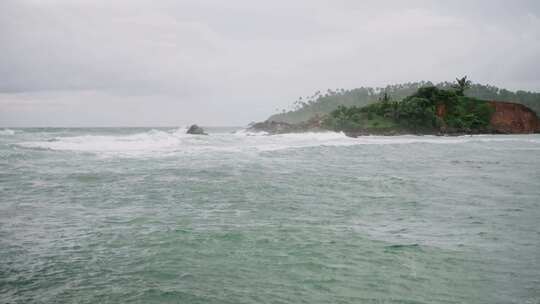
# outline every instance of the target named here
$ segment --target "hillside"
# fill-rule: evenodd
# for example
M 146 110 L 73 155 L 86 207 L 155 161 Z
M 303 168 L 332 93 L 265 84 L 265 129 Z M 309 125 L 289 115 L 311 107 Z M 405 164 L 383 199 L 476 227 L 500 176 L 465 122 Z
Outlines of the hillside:
M 280 122 L 269 120 L 252 125 L 251 129 L 255 131 L 263 131 L 273 134 L 328 130 L 343 132 L 349 136 L 355 137 L 365 135 L 433 134 L 438 135 L 483 134 L 503 133 L 508 134 L 523 134 L 540 132 L 540 121 L 534 111 L 522 104 L 507 102 L 486 100 L 467 96 L 464 93 L 470 85 L 465 76 L 453 87 L 445 89 L 433 86 L 423 86 L 407 97 L 399 101 L 392 99 L 386 92 L 379 100 L 364 106 L 349 106 L 339 105 L 336 109 L 325 115 L 317 115 L 306 121 L 295 123 Z
M 410 83 L 391 85 L 381 88 L 362 87 L 349 90 L 340 89 L 336 90 L 329 90 L 325 93 L 317 92 L 313 96 L 302 97 L 295 102 L 291 110 L 276 114 L 271 116 L 269 120 L 273 121 L 291 123 L 297 123 L 304 122 L 317 115 L 321 116 L 329 113 L 341 106 L 352 107 L 352 106 L 361 107 L 374 103 L 385 93 L 390 96 L 393 100 L 402 100 L 418 91 L 419 88 L 433 86 L 435 85 L 430 82 L 423 81 Z M 540 113 L 540 93 L 523 91 L 513 92 L 505 89 L 501 89 L 490 85 L 472 84 L 465 92 L 466 97 L 476 98 L 484 100 L 501 101 L 509 101 L 523 104 L 530 108 L 537 113 Z M 446 82 L 435 84 L 436 87 L 443 89 L 448 89 L 452 87 L 454 83 Z

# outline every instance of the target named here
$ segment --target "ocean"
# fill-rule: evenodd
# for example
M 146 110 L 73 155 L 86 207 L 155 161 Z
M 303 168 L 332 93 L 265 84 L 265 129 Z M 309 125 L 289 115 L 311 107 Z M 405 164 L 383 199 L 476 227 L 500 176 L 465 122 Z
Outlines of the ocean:
M 39 128 L 31 129 L 0 129 L 0 303 L 435 303 L 540 303 L 540 135 L 489 135 L 446 137 L 424 136 L 371 136 L 351 138 L 339 133 L 315 133 L 272 135 L 251 133 L 239 128 L 209 128 L 209 136 L 186 135 L 184 128 Z

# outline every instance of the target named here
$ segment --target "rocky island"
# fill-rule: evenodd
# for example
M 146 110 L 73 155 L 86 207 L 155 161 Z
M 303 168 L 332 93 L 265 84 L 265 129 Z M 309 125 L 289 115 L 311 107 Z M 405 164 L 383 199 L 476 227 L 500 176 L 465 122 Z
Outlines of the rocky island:
M 465 95 L 471 84 L 466 77 L 457 80 L 455 84 L 445 87 L 429 85 L 419 87 L 416 91 L 399 101 L 394 99 L 384 90 L 376 100 L 363 106 L 352 105 L 348 106 L 341 104 L 327 113 L 317 113 L 305 120 L 298 122 L 291 122 L 274 116 L 266 121 L 254 124 L 249 128 L 253 131 L 263 131 L 273 134 L 314 131 L 332 131 L 343 132 L 349 136 L 374 135 L 426 134 L 439 135 L 492 134 L 513 134 L 536 133 L 540 132 L 540 121 L 534 110 L 522 104 L 513 102 L 489 100 Z M 306 108 L 318 106 L 317 101 L 301 106 L 296 112 L 292 111 L 289 117 L 293 117 Z M 324 101 L 324 98 L 319 98 L 318 102 Z M 282 113 L 281 117 L 288 117 Z
M 208 135 L 203 128 L 195 124 L 194 124 L 190 126 L 186 132 L 187 134 L 198 135 Z

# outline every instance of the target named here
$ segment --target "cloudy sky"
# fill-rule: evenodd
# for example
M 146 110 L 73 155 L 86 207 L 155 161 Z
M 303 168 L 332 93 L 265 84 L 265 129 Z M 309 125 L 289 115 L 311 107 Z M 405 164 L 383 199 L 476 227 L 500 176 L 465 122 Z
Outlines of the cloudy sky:
M 0 0 L 0 126 L 182 126 L 193 122 L 205 125 L 245 125 L 251 121 L 264 119 L 278 108 L 286 107 L 299 97 L 330 88 L 352 88 L 422 80 L 443 81 L 467 74 L 473 81 L 514 89 L 540 91 L 540 1 L 395 1 L 323 0 L 180 0 L 176 1 L 102 0 Z

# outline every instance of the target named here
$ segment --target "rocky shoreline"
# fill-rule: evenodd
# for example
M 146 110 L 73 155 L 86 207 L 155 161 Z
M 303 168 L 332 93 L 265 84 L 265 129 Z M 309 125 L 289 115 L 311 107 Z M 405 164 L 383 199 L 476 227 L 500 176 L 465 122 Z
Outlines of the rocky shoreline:
M 414 135 L 457 136 L 469 135 L 492 134 L 523 134 L 540 133 L 540 121 L 534 111 L 524 105 L 510 102 L 488 101 L 494 110 L 488 128 L 479 130 L 454 130 L 446 128 L 442 128 L 437 130 L 414 130 L 403 128 L 394 128 L 362 129 L 344 132 L 347 136 L 352 137 L 375 135 L 381 136 Z M 295 124 L 271 120 L 267 120 L 262 122 L 252 124 L 249 128 L 250 131 L 259 132 L 263 131 L 271 135 L 277 134 L 294 133 L 332 131 L 324 127 L 324 116 L 316 116 L 309 120 L 301 123 Z M 441 115 L 444 115 L 444 111 L 440 111 Z

